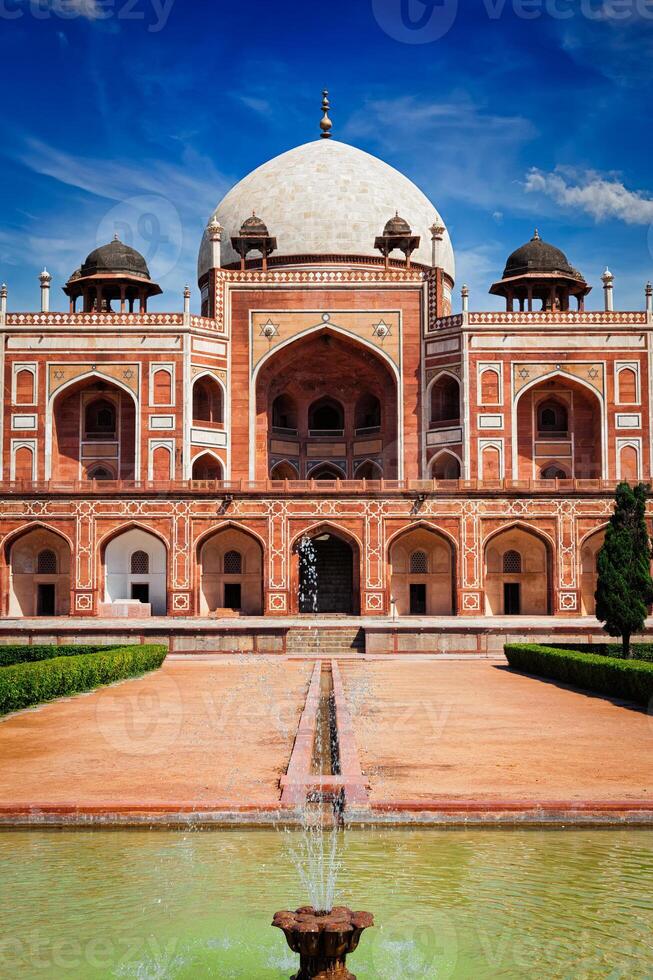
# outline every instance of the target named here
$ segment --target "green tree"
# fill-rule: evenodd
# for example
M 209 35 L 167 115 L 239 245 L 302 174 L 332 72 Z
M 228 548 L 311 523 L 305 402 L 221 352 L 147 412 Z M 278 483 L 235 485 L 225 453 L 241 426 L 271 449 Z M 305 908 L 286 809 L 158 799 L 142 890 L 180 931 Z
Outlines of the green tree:
M 641 631 L 645 624 L 649 606 L 653 603 L 653 580 L 649 571 L 653 552 L 646 522 L 646 504 L 651 487 L 641 483 L 632 488 L 623 481 L 617 488 L 614 512 L 607 529 L 604 543 L 598 555 L 598 580 L 596 594 L 596 614 L 610 636 L 621 637 L 624 657 L 631 656 L 630 640 L 633 634 Z

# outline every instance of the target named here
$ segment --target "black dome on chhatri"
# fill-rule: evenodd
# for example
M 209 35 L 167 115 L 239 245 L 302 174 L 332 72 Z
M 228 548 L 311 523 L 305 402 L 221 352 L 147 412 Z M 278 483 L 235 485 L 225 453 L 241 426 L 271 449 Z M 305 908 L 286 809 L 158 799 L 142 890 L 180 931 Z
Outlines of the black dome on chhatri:
M 504 272 L 503 278 L 510 278 L 521 275 L 543 273 L 549 274 L 556 273 L 581 279 L 580 273 L 572 267 L 564 253 L 556 247 L 542 240 L 536 228 L 532 239 L 512 253 L 508 258 Z
M 113 241 L 96 249 L 89 254 L 81 268 L 81 275 L 86 276 L 108 274 L 122 274 L 150 279 L 150 273 L 145 259 L 139 252 L 122 242 L 116 237 Z
M 384 230 L 384 237 L 403 236 L 410 236 L 412 232 L 408 222 L 396 213 L 386 224 Z
M 241 227 L 240 234 L 243 237 L 268 237 L 269 233 L 266 224 L 254 213 L 244 221 Z

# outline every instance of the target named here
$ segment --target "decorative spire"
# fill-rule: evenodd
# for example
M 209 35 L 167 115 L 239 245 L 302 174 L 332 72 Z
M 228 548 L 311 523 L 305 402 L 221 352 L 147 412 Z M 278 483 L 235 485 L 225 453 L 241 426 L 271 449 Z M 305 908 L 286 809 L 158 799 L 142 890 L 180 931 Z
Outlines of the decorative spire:
M 321 138 L 326 139 L 331 138 L 332 121 L 329 117 L 330 105 L 328 89 L 323 91 L 322 107 L 323 117 L 320 123 L 321 133 Z
M 533 236 L 532 241 L 540 241 L 541 239 L 538 228 L 535 228 Z

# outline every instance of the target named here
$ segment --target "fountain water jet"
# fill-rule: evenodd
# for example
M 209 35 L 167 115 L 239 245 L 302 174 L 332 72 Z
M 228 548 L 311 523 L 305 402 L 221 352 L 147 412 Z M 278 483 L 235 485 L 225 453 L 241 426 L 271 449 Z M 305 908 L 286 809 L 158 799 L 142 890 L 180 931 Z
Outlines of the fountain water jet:
M 309 777 L 316 777 L 316 784 L 306 792 L 301 810 L 302 820 L 301 848 L 291 848 L 290 854 L 312 904 L 293 911 L 280 911 L 275 914 L 272 925 L 284 932 L 289 948 L 300 956 L 300 970 L 291 980 L 357 980 L 346 967 L 346 957 L 356 950 L 364 930 L 375 925 L 369 912 L 355 912 L 344 906 L 333 906 L 338 868 L 338 833 L 342 822 L 343 790 L 328 784 L 329 777 L 341 775 L 337 717 L 332 668 L 323 662 L 319 669 L 319 699 L 309 693 L 316 685 L 318 674 L 314 672 L 307 701 L 312 703 L 314 712 L 311 716 L 314 728 Z M 315 552 L 310 538 L 306 537 L 299 543 L 300 562 L 305 562 L 304 574 L 300 575 L 300 609 L 309 605 L 317 610 L 317 579 L 315 567 Z

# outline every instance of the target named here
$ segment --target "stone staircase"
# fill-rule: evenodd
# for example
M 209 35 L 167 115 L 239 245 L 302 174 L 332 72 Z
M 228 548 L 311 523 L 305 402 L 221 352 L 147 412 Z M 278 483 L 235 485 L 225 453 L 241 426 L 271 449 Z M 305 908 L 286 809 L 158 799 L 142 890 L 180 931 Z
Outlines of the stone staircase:
M 365 654 L 365 636 L 363 628 L 327 626 L 329 627 L 298 627 L 289 629 L 286 638 L 286 654 L 337 656 L 342 655 Z

